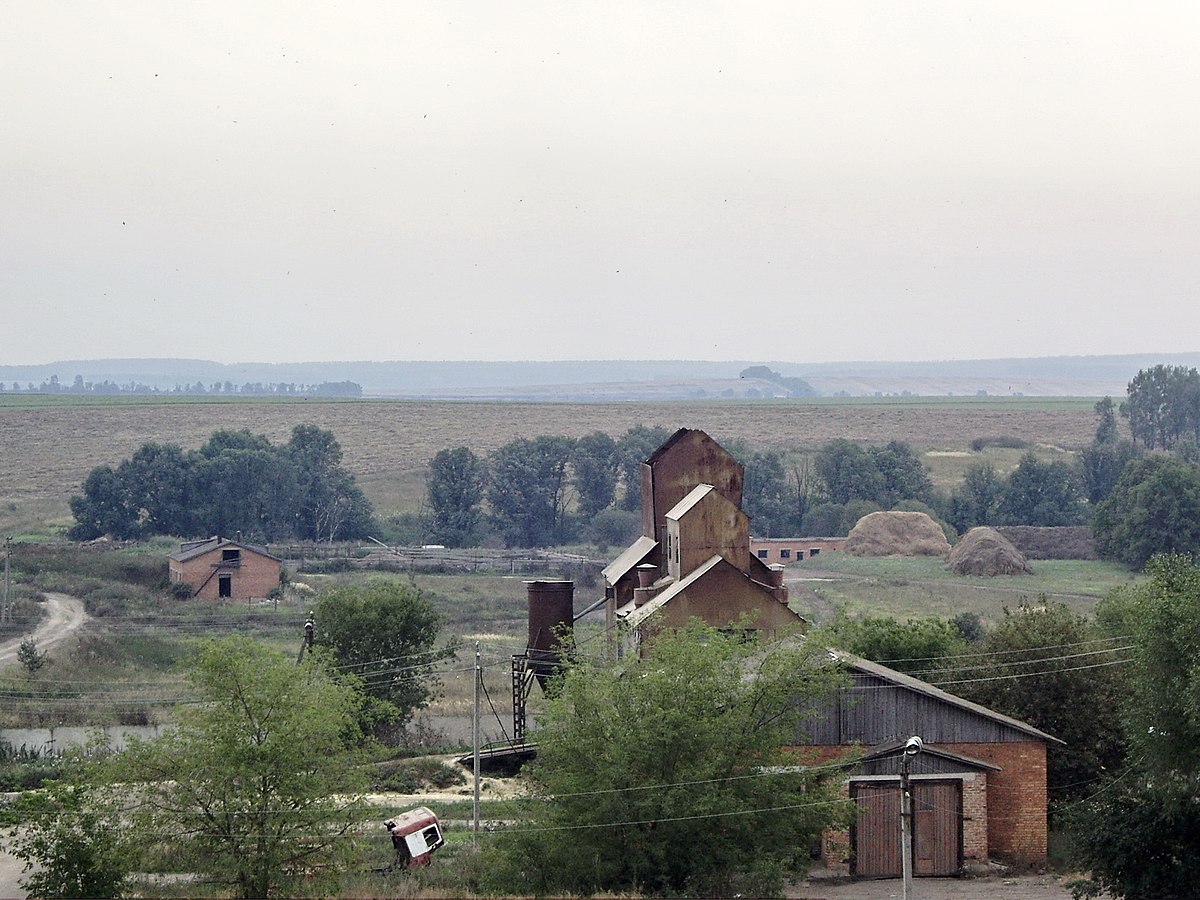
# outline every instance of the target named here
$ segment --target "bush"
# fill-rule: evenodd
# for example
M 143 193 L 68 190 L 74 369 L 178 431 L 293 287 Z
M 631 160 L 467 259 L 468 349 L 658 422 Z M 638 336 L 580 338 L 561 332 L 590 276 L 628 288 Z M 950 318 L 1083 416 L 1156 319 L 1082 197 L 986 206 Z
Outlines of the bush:
M 1013 449 L 1024 449 L 1029 446 L 1027 441 L 1013 436 L 996 436 L 994 437 L 980 437 L 972 440 L 970 447 L 973 451 L 979 452 L 988 447 L 993 447 Z

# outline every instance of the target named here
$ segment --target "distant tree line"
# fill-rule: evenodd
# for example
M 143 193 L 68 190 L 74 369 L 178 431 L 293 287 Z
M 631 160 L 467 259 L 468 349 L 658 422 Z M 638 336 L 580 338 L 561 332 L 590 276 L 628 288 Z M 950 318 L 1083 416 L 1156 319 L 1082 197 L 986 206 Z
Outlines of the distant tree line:
M 1176 438 L 1170 453 L 1146 456 L 1140 442 L 1120 439 L 1116 404 L 1108 396 L 1095 403 L 1097 423 L 1094 439 L 1072 459 L 1044 459 L 1029 448 L 1007 474 L 984 460 L 969 466 L 961 482 L 948 491 L 936 490 L 919 453 L 902 441 L 871 447 L 838 438 L 811 452 L 752 447 L 735 440 L 725 446 L 744 465 L 743 506 L 756 537 L 845 535 L 862 516 L 878 510 L 925 511 L 943 526 L 951 540 L 977 526 L 1093 526 L 1100 555 L 1139 568 L 1156 552 L 1200 552 L 1200 450 L 1190 439 Z M 589 539 L 603 545 L 628 543 L 640 533 L 641 463 L 671 435 L 667 428 L 638 426 L 615 438 L 599 431 L 581 437 L 549 436 L 513 440 L 484 458 L 464 446 L 441 451 L 430 461 L 425 509 L 407 525 L 417 532 L 413 541 L 465 546 L 501 541 L 510 546 L 542 546 Z M 1118 408 L 1129 418 L 1131 407 L 1144 407 L 1143 393 L 1149 383 L 1191 384 L 1200 377 L 1156 367 L 1130 381 L 1129 399 Z M 1023 448 L 1025 442 L 996 437 L 974 441 L 976 451 L 992 444 Z M 1151 433 L 1157 446 L 1183 430 L 1158 426 Z M 1180 413 L 1170 421 L 1191 421 Z
M 326 382 L 314 384 L 247 382 L 239 386 L 228 380 L 205 385 L 201 380 L 189 385 L 176 385 L 170 392 L 135 381 L 118 383 L 106 380 L 98 382 L 86 381 L 78 374 L 70 385 L 63 384 L 55 374 L 38 385 L 28 381 L 24 388 L 16 380 L 10 384 L 13 392 L 80 395 L 161 394 L 177 395 L 282 396 L 344 397 L 357 398 L 362 396 L 362 385 L 352 381 Z M 0 392 L 6 391 L 4 384 L 0 383 Z
M 160 533 L 187 537 L 240 534 L 247 540 L 273 541 L 291 538 L 326 541 L 365 537 L 370 530 L 374 511 L 351 475 L 341 468 L 342 451 L 332 432 L 308 424 L 295 426 L 288 444 L 273 446 L 266 437 L 243 430 L 219 430 L 199 449 L 186 451 L 176 444 L 146 442 L 132 457 L 115 466 L 96 466 L 86 478 L 82 494 L 71 498 L 70 507 L 76 521 L 69 536 L 83 541 L 107 534 L 126 540 Z

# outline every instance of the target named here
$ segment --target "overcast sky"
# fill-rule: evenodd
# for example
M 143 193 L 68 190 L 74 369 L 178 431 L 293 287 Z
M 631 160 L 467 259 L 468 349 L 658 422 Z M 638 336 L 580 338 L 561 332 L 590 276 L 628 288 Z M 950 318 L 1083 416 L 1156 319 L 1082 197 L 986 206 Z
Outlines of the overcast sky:
M 226 362 L 370 359 L 511 359 L 913 360 L 1200 350 L 1200 5 L 1193 2 L 753 2 L 297 2 L 8 0 L 0 29 L 0 364 L 23 364 L 84 357 L 198 357 Z

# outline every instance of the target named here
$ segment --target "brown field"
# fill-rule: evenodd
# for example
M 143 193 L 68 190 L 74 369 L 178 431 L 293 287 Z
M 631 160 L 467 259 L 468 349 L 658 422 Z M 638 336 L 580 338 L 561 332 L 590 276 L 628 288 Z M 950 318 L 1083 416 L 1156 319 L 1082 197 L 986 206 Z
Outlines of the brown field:
M 719 441 L 739 439 L 753 446 L 811 449 L 838 437 L 866 443 L 900 440 L 926 450 L 963 450 L 974 438 L 1004 435 L 1039 444 L 1074 450 L 1090 441 L 1096 424 L 1090 400 L 933 398 L 882 401 L 634 403 L 602 404 L 441 403 L 375 400 L 333 402 L 249 400 L 221 401 L 124 400 L 51 402 L 0 403 L 0 529 L 12 534 L 70 521 L 67 501 L 95 465 L 119 463 L 148 441 L 173 442 L 187 448 L 199 447 L 216 428 L 247 428 L 276 442 L 286 441 L 294 425 L 307 422 L 332 430 L 344 449 L 345 463 L 382 514 L 415 510 L 421 497 L 425 465 L 438 450 L 465 444 L 483 455 L 515 438 L 555 433 L 575 437 L 598 430 L 617 436 L 635 425 L 703 428 Z

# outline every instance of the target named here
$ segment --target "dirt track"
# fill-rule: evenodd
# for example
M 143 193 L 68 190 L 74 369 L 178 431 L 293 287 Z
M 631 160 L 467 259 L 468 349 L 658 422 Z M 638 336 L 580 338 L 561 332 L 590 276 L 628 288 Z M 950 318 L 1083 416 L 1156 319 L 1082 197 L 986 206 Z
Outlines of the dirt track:
M 1063 883 L 1079 876 L 1021 875 L 1017 876 L 994 876 L 979 878 L 920 878 L 914 880 L 911 897 L 915 900 L 1068 900 L 1073 894 Z M 787 887 L 785 897 L 809 900 L 892 900 L 903 896 L 901 879 L 851 881 L 847 879 L 830 880 L 815 878 Z
M 64 640 L 76 631 L 88 618 L 82 600 L 60 593 L 46 593 L 44 602 L 49 615 L 31 635 L 23 635 L 0 643 L 0 667 L 15 663 L 20 645 L 25 640 L 31 637 L 40 651 L 44 651 Z

